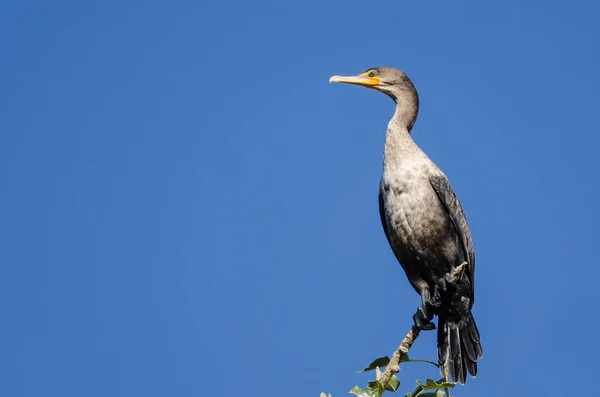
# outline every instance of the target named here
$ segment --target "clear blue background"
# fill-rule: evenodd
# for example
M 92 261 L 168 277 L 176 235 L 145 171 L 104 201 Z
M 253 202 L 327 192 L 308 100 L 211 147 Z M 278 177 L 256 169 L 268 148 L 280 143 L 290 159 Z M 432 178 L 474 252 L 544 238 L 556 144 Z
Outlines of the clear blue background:
M 598 174 L 599 6 L 594 1 L 377 1 L 211 1 L 31 1 L 3 3 L 0 10 L 1 252 L 0 396 L 258 396 L 317 397 L 322 390 L 340 397 L 373 375 L 353 373 L 379 355 L 391 354 L 408 329 L 419 298 L 409 286 L 386 241 L 379 222 L 377 195 L 386 127 L 394 105 L 385 95 L 359 87 L 328 84 L 332 74 L 355 74 L 374 66 L 398 66 L 412 78 L 421 96 L 421 113 L 412 135 L 450 179 L 465 208 L 474 237 L 477 256 L 477 296 L 475 310 L 485 352 L 477 378 L 455 392 L 457 396 L 564 395 L 575 391 L 574 383 L 597 375 L 598 339 Z M 436 368 L 414 363 L 402 368 L 402 392 L 412 389 L 415 378 L 437 377 Z M 415 358 L 435 359 L 435 334 L 422 334 L 411 353 Z

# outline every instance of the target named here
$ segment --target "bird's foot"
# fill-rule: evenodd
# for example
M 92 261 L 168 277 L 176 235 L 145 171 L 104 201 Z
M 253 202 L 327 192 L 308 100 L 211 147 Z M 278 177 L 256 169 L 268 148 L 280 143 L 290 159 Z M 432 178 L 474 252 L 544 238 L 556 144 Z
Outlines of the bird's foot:
M 415 326 L 421 330 L 427 331 L 430 330 L 435 330 L 436 328 L 435 324 L 431 320 L 426 311 L 422 306 L 417 309 L 417 312 L 413 315 L 413 319 Z

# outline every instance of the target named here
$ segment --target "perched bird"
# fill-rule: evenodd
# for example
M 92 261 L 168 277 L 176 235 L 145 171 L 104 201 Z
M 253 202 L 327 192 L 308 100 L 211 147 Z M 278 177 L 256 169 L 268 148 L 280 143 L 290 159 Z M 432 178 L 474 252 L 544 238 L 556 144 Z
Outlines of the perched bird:
M 410 283 L 422 298 L 422 303 L 414 317 L 415 324 L 422 329 L 430 330 L 436 327 L 431 321 L 434 316 L 438 315 L 438 361 L 442 369 L 446 368 L 452 379 L 462 384 L 466 383 L 467 372 L 474 378 L 477 373 L 477 359 L 483 356 L 479 332 L 471 312 L 474 301 L 474 284 L 475 258 L 472 239 L 463 210 L 446 176 L 415 143 L 410 135 L 418 114 L 419 104 L 418 94 L 413 84 L 406 74 L 394 68 L 381 67 L 370 69 L 356 76 L 332 76 L 330 82 L 355 84 L 381 91 L 393 99 L 396 105 L 395 113 L 388 125 L 383 158 L 383 171 L 379 188 L 379 211 L 384 231 L 393 252 L 403 268 Z M 452 271 L 462 265 L 463 272 L 455 272 L 459 277 L 451 277 Z

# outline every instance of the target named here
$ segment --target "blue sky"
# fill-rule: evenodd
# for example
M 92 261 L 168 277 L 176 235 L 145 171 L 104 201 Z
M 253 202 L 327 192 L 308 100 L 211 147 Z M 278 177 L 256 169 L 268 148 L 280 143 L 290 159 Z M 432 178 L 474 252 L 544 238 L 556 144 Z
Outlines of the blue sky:
M 563 395 L 596 373 L 600 327 L 597 310 L 598 150 L 599 6 L 591 1 L 416 2 L 218 1 L 41 2 L 36 0 L 3 4 L 0 14 L 0 132 L 2 249 L 0 394 L 4 396 L 226 396 L 285 395 L 289 397 L 318 396 L 321 390 L 340 397 L 356 384 L 364 385 L 371 375 L 353 373 L 376 357 L 392 353 L 409 327 L 419 298 L 409 286 L 386 241 L 379 222 L 377 195 L 385 130 L 394 105 L 385 95 L 359 87 L 328 84 L 332 74 L 355 74 L 374 66 L 394 66 L 408 73 L 420 93 L 421 111 L 412 136 L 446 173 L 463 204 L 474 237 L 477 259 L 476 315 L 485 354 L 477 378 L 455 393 L 459 396 Z M 402 392 L 411 389 L 416 378 L 437 377 L 436 369 L 416 363 L 401 370 Z M 435 358 L 435 335 L 423 333 L 412 350 L 414 358 Z

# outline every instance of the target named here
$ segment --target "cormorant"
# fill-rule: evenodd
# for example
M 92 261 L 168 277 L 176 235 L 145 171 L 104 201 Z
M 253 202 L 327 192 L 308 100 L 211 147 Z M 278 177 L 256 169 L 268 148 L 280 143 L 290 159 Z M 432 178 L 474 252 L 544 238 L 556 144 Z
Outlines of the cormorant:
M 388 126 L 383 157 L 383 171 L 379 188 L 379 211 L 384 231 L 393 252 L 403 268 L 410 283 L 421 296 L 422 304 L 413 317 L 417 327 L 430 330 L 436 327 L 431 321 L 434 315 L 438 315 L 438 330 L 437 343 L 440 368 L 446 368 L 453 380 L 462 384 L 466 383 L 467 372 L 474 378 L 477 373 L 477 359 L 483 356 L 479 332 L 471 312 L 474 301 L 474 285 L 475 257 L 472 239 L 462 207 L 445 175 L 414 142 L 410 134 L 418 115 L 419 99 L 415 87 L 405 73 L 393 68 L 381 67 L 370 69 L 356 76 L 333 76 L 329 81 L 360 85 L 380 91 L 392 98 L 396 104 L 395 113 Z M 464 269 L 457 280 L 449 275 L 462 264 Z

